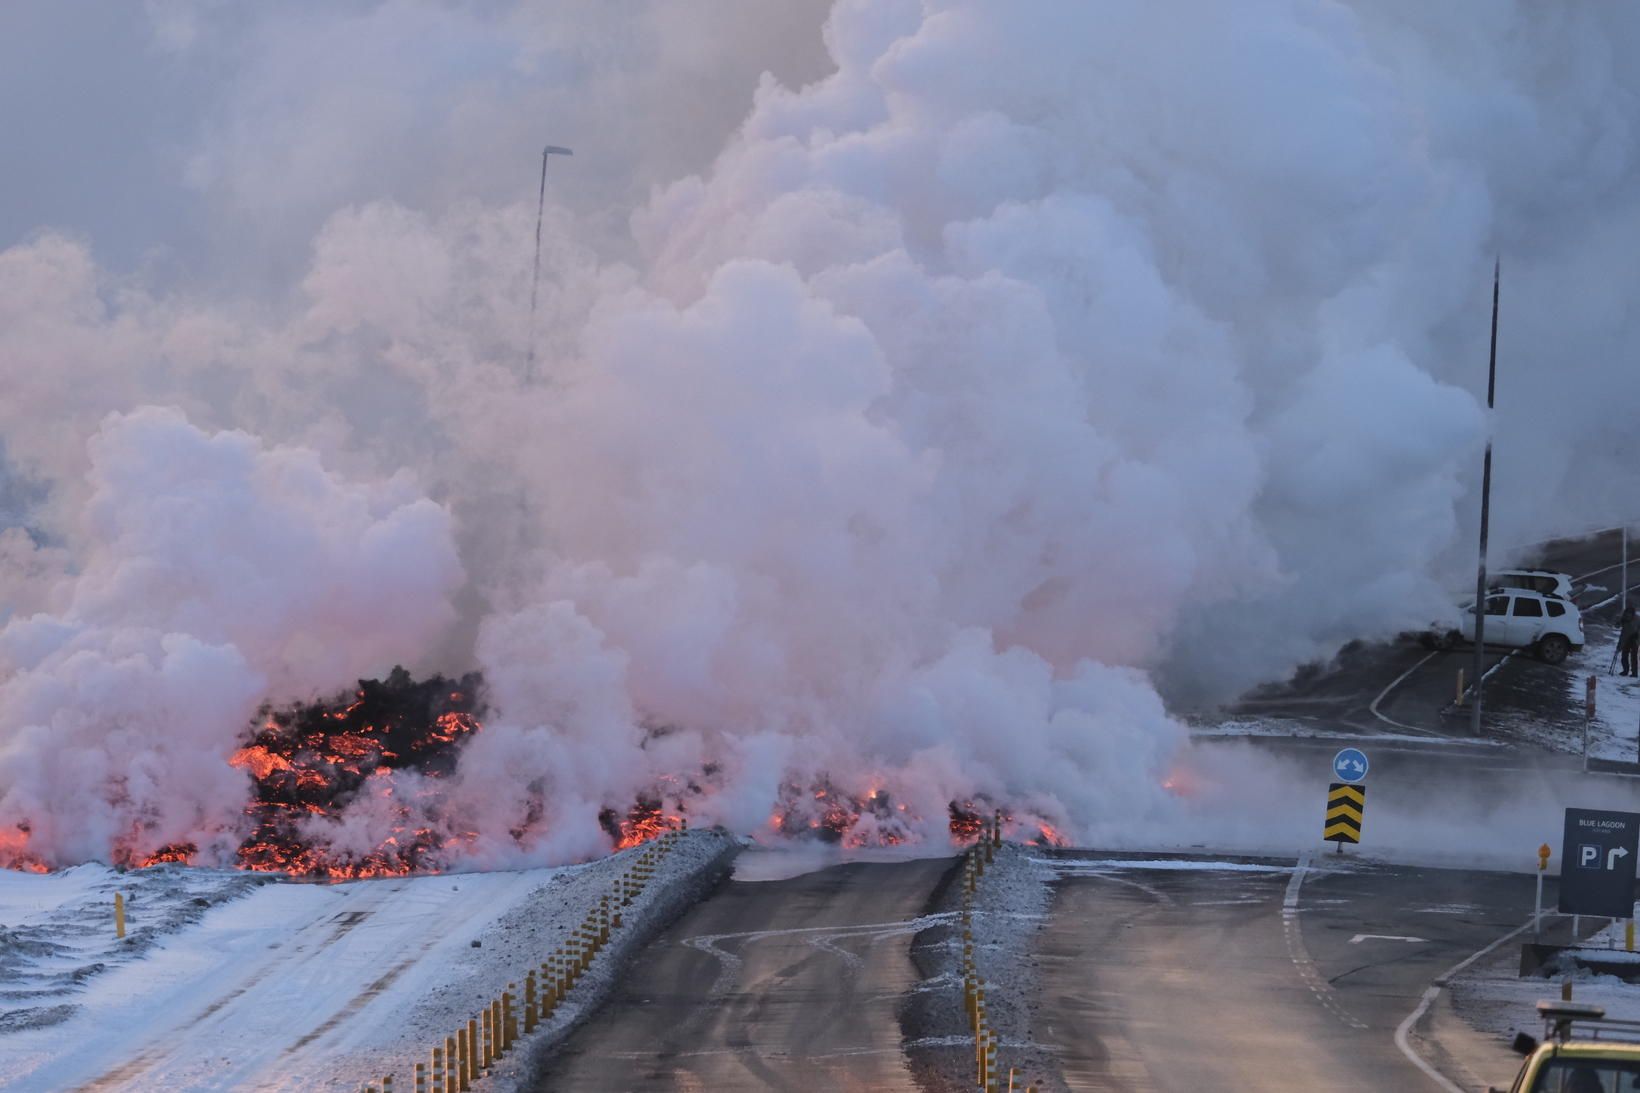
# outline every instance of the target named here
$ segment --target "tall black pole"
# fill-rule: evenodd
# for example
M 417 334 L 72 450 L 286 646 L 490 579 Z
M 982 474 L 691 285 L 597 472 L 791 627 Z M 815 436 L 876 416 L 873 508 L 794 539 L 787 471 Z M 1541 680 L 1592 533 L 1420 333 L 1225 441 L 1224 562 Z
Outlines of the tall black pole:
M 548 145 L 543 149 L 538 196 L 538 212 L 535 233 L 535 248 L 532 281 L 528 335 L 528 357 L 525 378 L 526 382 L 533 380 L 536 345 L 536 320 L 540 263 L 545 184 L 548 162 L 552 154 L 573 155 L 570 149 Z
M 1486 442 L 1484 458 L 1479 537 L 1479 554 L 1475 606 L 1475 623 L 1471 720 L 1471 733 L 1477 737 L 1481 734 L 1484 667 L 1484 636 L 1487 583 L 1486 579 L 1489 523 L 1489 509 L 1492 463 L 1492 411 L 1495 404 L 1497 338 L 1501 258 L 1495 260 L 1487 400 Z

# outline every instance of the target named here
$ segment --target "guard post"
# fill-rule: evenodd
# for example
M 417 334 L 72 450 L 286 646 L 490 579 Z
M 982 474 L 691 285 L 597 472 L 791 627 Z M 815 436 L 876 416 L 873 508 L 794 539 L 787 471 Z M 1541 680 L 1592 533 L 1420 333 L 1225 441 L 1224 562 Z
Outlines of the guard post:
M 1544 878 L 1551 852 L 1550 846 L 1546 842 L 1538 848 L 1539 865 L 1536 881 L 1536 888 L 1533 927 L 1535 940 L 1541 940 L 1541 923 L 1543 896 Z
M 1585 717 L 1583 740 L 1583 769 L 1586 773 L 1589 767 L 1590 737 L 1592 722 L 1595 716 L 1596 704 L 1597 676 L 1591 674 L 1586 678 Z

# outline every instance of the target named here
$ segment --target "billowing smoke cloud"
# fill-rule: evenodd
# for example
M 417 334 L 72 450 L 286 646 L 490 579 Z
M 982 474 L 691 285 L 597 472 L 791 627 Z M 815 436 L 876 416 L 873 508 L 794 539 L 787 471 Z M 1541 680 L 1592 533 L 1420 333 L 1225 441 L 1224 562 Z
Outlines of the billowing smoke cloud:
M 112 856 L 138 859 L 168 844 L 194 842 L 212 859 L 232 850 L 248 787 L 246 775 L 226 762 L 262 700 L 329 692 L 402 659 L 416 659 L 453 615 L 449 600 L 462 578 L 446 511 L 418 494 L 407 474 L 364 486 L 339 481 L 310 449 L 266 449 L 246 433 L 204 433 L 173 410 L 148 408 L 108 418 L 89 442 L 89 496 L 77 534 L 76 570 L 58 575 L 45 612 L 13 618 L 0 632 L 0 828 L 28 830 L 30 851 L 59 861 Z
M 468 850 L 478 864 L 573 856 L 601 846 L 596 811 L 652 795 L 750 831 L 827 786 L 894 804 L 862 815 L 858 838 L 938 833 L 951 801 L 995 801 L 1075 834 L 1122 816 L 1168 817 L 1164 780 L 1184 737 L 1164 706 L 1222 698 L 1363 635 L 1387 634 L 1428 617 L 1466 534 L 1478 451 L 1491 257 L 1505 256 L 1496 537 L 1519 542 L 1614 516 L 1611 489 L 1579 468 L 1633 464 L 1640 388 L 1618 382 L 1640 278 L 1632 105 L 1640 24 L 1628 11 L 1286 2 L 1180 7 L 858 0 L 771 17 L 763 5 L 647 6 L 626 25 L 586 7 L 460 9 L 395 0 L 266 16 L 170 8 L 155 25 L 157 64 L 189 67 L 224 41 L 247 58 L 182 157 L 205 221 L 242 226 L 268 261 L 228 247 L 200 260 L 219 281 L 99 268 L 89 243 L 49 229 L 0 251 L 0 421 L 10 478 L 43 492 L 27 513 L 35 545 L 0 539 L 0 572 L 26 582 L 4 638 L 12 674 L 0 693 L 1 819 L 47 829 L 77 792 L 124 800 L 165 833 L 233 811 L 231 775 L 154 786 L 108 791 L 137 754 L 225 755 L 259 699 L 311 694 L 394 660 L 486 673 L 492 714 L 438 794 L 442 820 L 481 834 Z M 62 656 L 73 644 L 165 679 L 170 659 L 206 661 L 221 700 L 171 725 L 188 687 L 75 688 Z M 577 146 L 550 177 L 536 376 L 526 377 L 535 148 L 544 138 Z M 50 757 L 54 733 L 91 765 L 39 796 L 21 773 Z M 102 853 L 114 820 L 43 839 L 57 857 Z M 332 836 L 367 846 L 374 820 L 364 804 Z M 746 59 L 766 54 L 778 73 L 755 83 Z M 156 498 L 186 515 L 143 525 Z M 372 74 L 344 95 L 339 73 Z

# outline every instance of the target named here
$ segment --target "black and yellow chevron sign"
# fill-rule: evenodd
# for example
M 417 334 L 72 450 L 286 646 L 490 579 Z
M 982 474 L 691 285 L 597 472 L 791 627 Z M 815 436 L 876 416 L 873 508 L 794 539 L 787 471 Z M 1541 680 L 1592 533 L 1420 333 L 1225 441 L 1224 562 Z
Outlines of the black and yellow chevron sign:
M 1360 840 L 1364 810 L 1365 785 L 1333 782 L 1329 788 L 1324 830 L 1324 841 L 1358 844 Z

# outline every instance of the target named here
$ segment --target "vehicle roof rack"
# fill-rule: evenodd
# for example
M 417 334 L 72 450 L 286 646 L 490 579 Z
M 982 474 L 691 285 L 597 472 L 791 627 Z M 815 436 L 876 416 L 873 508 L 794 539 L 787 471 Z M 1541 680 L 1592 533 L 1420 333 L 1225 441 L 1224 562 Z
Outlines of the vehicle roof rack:
M 1580 1038 L 1621 1042 L 1640 1043 L 1640 1020 L 1609 1018 L 1605 1017 L 1605 1008 L 1599 1005 L 1556 1000 L 1544 1000 L 1537 1003 L 1536 1008 L 1545 1025 L 1544 1039 L 1564 1042 L 1572 1036 L 1574 1023 Z

